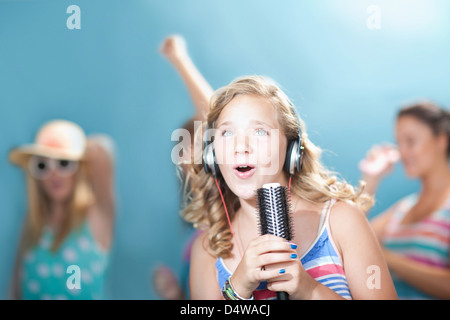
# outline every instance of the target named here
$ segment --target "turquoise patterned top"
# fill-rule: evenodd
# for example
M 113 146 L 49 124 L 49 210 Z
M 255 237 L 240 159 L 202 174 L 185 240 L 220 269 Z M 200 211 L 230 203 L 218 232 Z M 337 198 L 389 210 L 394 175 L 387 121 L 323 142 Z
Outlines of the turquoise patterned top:
M 109 253 L 99 246 L 94 237 L 89 223 L 85 221 L 80 228 L 73 230 L 62 243 L 56 252 L 51 252 L 51 246 L 54 237 L 53 233 L 49 228 L 45 228 L 38 244 L 23 256 L 21 268 L 21 279 L 20 283 L 22 298 L 34 300 L 80 300 L 105 299 L 105 290 L 104 286 L 106 273 L 109 260 Z

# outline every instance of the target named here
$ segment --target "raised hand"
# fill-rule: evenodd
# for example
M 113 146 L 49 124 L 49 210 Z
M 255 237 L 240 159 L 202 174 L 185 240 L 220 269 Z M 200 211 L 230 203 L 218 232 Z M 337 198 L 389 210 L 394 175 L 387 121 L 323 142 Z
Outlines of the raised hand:
M 165 39 L 160 48 L 160 52 L 170 61 L 174 63 L 180 59 L 184 58 L 188 55 L 187 52 L 186 41 L 182 36 L 178 35 L 171 35 Z
M 400 160 L 400 155 L 396 147 L 391 145 L 378 145 L 371 148 L 367 154 L 366 158 L 359 162 L 359 167 L 363 175 L 378 178 L 380 179 L 388 174 L 392 171 L 394 164 Z

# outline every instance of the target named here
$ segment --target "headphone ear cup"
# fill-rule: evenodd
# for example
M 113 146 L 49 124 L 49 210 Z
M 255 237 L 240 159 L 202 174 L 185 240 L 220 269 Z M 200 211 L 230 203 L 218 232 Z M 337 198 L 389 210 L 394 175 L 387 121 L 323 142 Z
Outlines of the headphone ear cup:
M 205 173 L 210 174 L 208 173 L 212 173 L 212 171 L 210 167 L 211 166 L 210 161 L 211 163 L 212 151 L 212 146 L 211 144 L 207 144 L 204 149 L 203 152 L 203 165 Z
M 302 168 L 301 162 L 302 158 L 302 149 L 299 141 L 297 140 L 292 140 L 289 144 L 287 150 L 285 161 L 283 168 L 285 172 L 286 172 L 290 175 L 294 174 L 296 169 L 299 173 L 300 172 Z
M 289 174 L 292 175 L 294 172 L 295 162 L 291 161 L 293 160 L 292 158 L 293 154 L 297 141 L 293 140 L 292 139 L 289 143 L 286 154 L 285 161 L 283 166 L 283 170 Z
M 214 150 L 213 145 L 214 144 L 211 143 L 207 144 L 203 152 L 203 164 L 205 173 L 210 174 L 217 176 L 220 172 L 220 170 L 215 160 L 215 154 Z

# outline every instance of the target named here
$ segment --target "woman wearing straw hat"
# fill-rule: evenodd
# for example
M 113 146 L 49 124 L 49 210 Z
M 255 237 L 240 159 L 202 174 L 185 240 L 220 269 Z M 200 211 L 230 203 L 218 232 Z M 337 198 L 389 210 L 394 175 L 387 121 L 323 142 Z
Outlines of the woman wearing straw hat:
M 10 161 L 23 169 L 27 179 L 28 209 L 25 223 L 22 233 L 13 282 L 13 298 L 30 299 L 104 299 L 104 283 L 113 231 L 114 213 L 113 168 L 112 141 L 107 137 L 102 135 L 94 136 L 87 139 L 82 129 L 74 123 L 63 120 L 55 120 L 45 124 L 39 131 L 34 144 L 17 147 L 10 152 Z

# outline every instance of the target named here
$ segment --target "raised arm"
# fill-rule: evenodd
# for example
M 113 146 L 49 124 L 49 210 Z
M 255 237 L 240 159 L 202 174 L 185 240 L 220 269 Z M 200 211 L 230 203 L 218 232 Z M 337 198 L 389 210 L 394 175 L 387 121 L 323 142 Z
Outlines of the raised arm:
M 209 101 L 214 91 L 192 61 L 187 51 L 185 39 L 178 35 L 172 35 L 165 39 L 160 50 L 163 55 L 170 61 L 182 78 L 186 85 L 193 102 L 196 109 L 196 113 L 192 120 L 204 120 L 209 110 Z
M 91 184 L 95 195 L 97 208 L 104 214 L 110 216 L 114 216 L 115 208 L 114 185 L 114 145 L 113 141 L 109 136 L 97 134 L 88 137 L 86 156 L 88 164 L 88 172 Z

